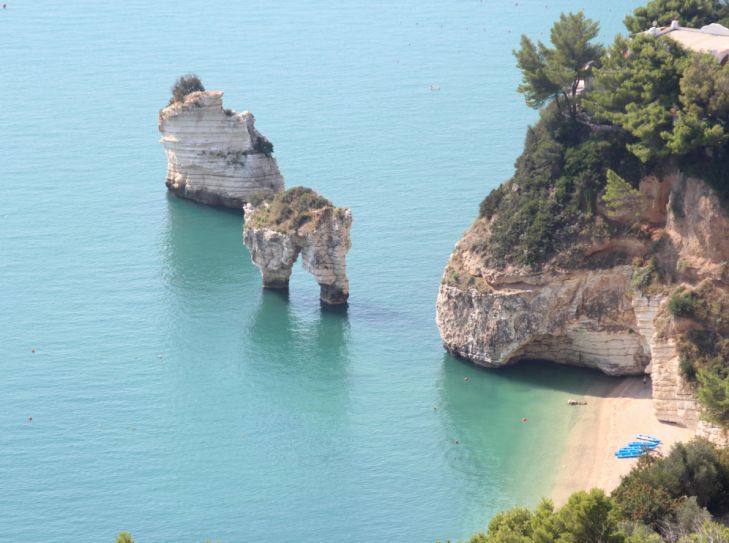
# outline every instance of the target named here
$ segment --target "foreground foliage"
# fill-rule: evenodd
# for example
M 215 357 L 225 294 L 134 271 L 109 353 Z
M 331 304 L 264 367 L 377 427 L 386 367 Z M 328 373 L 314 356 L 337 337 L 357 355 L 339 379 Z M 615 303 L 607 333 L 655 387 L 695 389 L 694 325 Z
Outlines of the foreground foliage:
M 597 489 L 572 494 L 564 506 L 557 510 L 551 501 L 543 500 L 533 511 L 518 507 L 494 515 L 485 533 L 475 534 L 468 543 L 547 543 L 551 542 L 574 543 L 729 543 L 729 529 L 712 520 L 712 515 L 723 515 L 729 507 L 729 451 L 720 450 L 704 440 L 695 440 L 686 444 L 677 444 L 665 458 L 643 457 L 610 497 Z

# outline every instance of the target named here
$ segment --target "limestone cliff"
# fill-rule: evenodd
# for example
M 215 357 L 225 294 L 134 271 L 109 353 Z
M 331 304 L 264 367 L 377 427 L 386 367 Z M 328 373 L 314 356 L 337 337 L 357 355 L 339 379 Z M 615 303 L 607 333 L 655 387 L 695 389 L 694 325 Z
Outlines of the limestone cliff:
M 253 262 L 261 271 L 264 288 L 287 288 L 294 264 L 301 253 L 303 268 L 314 276 L 320 287 L 320 298 L 323 303 L 333 305 L 346 303 L 349 295 L 349 286 L 346 270 L 346 255 L 351 246 L 350 233 L 352 218 L 350 210 L 336 207 L 310 189 L 295 187 L 255 206 L 248 203 L 245 208 L 244 242 L 250 253 Z
M 524 359 L 541 359 L 598 369 L 610 375 L 634 375 L 646 372 L 652 375 L 654 407 L 658 419 L 697 428 L 698 433 L 718 442 L 726 439 L 726 432 L 702 420 L 692 386 L 682 377 L 678 344 L 686 329 L 696 325 L 667 311 L 668 300 L 677 287 L 715 289 L 711 292 L 727 292 L 729 249 L 729 216 L 717 194 L 705 183 L 676 171 L 660 177 L 648 176 L 640 181 L 641 214 L 638 228 L 588 243 L 575 237 L 569 268 L 562 265 L 564 254 L 556 255 L 537 269 L 512 265 L 496 266 L 488 253 L 493 218 L 480 217 L 457 243 L 444 274 L 437 301 L 436 318 L 446 350 L 482 366 L 498 367 Z M 651 273 L 661 280 L 650 281 Z
M 206 204 L 223 206 L 240 209 L 253 196 L 267 196 L 283 190 L 284 182 L 272 153 L 272 144 L 255 129 L 253 113 L 247 112 L 239 113 L 222 107 L 223 91 L 201 91 L 188 94 L 182 101 L 172 103 L 159 112 L 158 127 L 163 136 L 160 141 L 164 145 L 168 160 L 166 186 L 176 195 Z

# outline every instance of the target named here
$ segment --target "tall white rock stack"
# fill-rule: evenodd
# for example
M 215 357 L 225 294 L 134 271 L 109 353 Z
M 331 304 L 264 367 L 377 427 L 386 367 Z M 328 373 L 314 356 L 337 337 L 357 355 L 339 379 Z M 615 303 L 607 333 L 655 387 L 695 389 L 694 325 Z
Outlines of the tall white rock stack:
M 241 113 L 223 108 L 222 91 L 201 91 L 188 94 L 183 101 L 170 104 L 159 112 L 158 127 L 162 135 L 160 142 L 164 145 L 168 160 L 166 186 L 176 195 L 206 204 L 241 209 L 252 196 L 268 196 L 283 190 L 284 181 L 272 152 L 272 144 L 254 128 L 254 115 L 246 111 Z

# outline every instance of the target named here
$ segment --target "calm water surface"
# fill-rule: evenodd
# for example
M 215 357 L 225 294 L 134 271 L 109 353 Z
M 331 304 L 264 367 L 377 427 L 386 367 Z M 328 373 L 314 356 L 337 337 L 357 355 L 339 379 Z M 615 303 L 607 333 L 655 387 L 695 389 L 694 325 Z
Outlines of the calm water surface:
M 583 390 L 593 374 L 557 367 L 523 366 L 500 372 L 481 371 L 443 353 L 434 321 L 434 304 L 441 273 L 453 244 L 475 216 L 480 198 L 511 173 L 527 124 L 535 119 L 515 91 L 519 76 L 510 53 L 522 32 L 544 40 L 558 12 L 586 5 L 563 1 L 380 1 L 118 2 L 10 0 L 0 19 L 0 368 L 0 540 L 11 542 L 105 542 L 126 528 L 142 543 L 217 540 L 224 542 L 426 541 L 463 537 L 483 527 L 495 510 L 518 503 L 533 504 L 546 489 L 571 420 L 564 399 Z M 167 197 L 164 186 L 166 162 L 155 122 L 174 78 L 187 71 L 199 72 L 209 89 L 224 89 L 226 106 L 255 111 L 259 129 L 271 139 L 288 185 L 306 184 L 354 211 L 353 246 L 348 260 L 352 293 L 348 312 L 323 312 L 318 305 L 318 286 L 300 269 L 295 270 L 289 297 L 261 291 L 259 275 L 241 242 L 242 216 Z M 587 15 L 602 20 L 605 37 L 612 38 L 633 1 L 587 2 Z

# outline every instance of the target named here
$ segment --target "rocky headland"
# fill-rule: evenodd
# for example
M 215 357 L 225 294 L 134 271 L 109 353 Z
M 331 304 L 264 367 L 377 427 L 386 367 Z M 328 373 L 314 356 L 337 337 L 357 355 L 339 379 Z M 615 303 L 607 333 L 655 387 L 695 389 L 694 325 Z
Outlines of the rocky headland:
M 349 294 L 349 284 L 346 272 L 346 255 L 351 246 L 350 234 L 352 215 L 349 209 L 336 207 L 329 201 L 310 189 L 302 187 L 295 187 L 260 202 L 248 203 L 244 209 L 245 224 L 243 233 L 244 243 L 250 252 L 253 263 L 260 269 L 264 288 L 287 289 L 294 264 L 301 254 L 303 268 L 313 275 L 320 287 L 320 299 L 322 303 L 330 305 L 346 304 Z
M 598 369 L 611 376 L 651 374 L 654 412 L 659 420 L 696 428 L 699 434 L 723 442 L 726 434 L 715 425 L 702 420 L 692 384 L 684 377 L 689 368 L 680 369 L 698 337 L 716 334 L 716 319 L 721 328 L 721 312 L 727 302 L 725 291 L 729 275 L 729 216 L 718 194 L 702 180 L 676 172 L 642 178 L 639 184 L 641 229 L 590 239 L 577 237 L 540 266 L 498 265 L 489 252 L 490 229 L 495 217 L 480 217 L 457 243 L 444 274 L 437 301 L 437 322 L 446 350 L 482 366 L 498 367 L 525 359 L 540 359 Z M 705 315 L 675 315 L 668 306 L 683 292 L 689 292 L 708 306 Z M 609 217 L 603 205 L 598 209 L 604 222 L 626 221 L 626 217 Z
M 706 155 L 689 160 L 639 160 L 631 151 L 631 137 L 618 130 L 571 119 L 553 105 L 543 110 L 541 120 L 529 130 L 514 177 L 494 190 L 481 204 L 479 216 L 457 243 L 443 275 L 437 301 L 436 318 L 444 346 L 451 353 L 487 367 L 499 367 L 525 359 L 544 360 L 596 369 L 613 376 L 650 375 L 652 386 L 652 406 L 658 420 L 685 426 L 718 443 L 726 443 L 729 412 L 725 395 L 725 362 L 729 354 L 729 205 L 723 191 L 722 167 Z
M 159 112 L 158 123 L 168 160 L 166 184 L 169 190 L 178 196 L 206 204 L 241 209 L 245 203 L 255 196 L 269 196 L 284 189 L 284 181 L 272 152 L 274 147 L 254 126 L 255 119 L 252 113 L 224 109 L 222 100 L 223 92 L 200 90 L 181 96 Z

